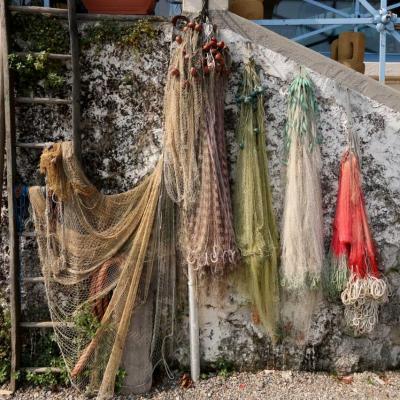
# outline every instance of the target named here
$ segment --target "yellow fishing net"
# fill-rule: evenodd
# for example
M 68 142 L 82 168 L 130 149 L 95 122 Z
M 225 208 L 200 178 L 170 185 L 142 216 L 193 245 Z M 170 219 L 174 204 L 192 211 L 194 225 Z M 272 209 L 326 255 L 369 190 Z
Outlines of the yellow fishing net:
M 269 184 L 268 163 L 265 141 L 264 104 L 263 90 L 253 59 L 246 66 L 241 90 L 238 99 L 240 110 L 236 138 L 239 144 L 239 151 L 236 170 L 234 205 L 235 227 L 237 241 L 245 267 L 246 284 L 259 318 L 274 343 L 277 338 L 277 334 L 279 318 L 279 288 L 278 265 L 279 252 L 278 235 L 272 206 L 271 189 Z
M 79 388 L 98 394 L 99 399 L 111 397 L 114 391 L 115 377 L 119 367 L 132 315 L 136 306 L 146 299 L 154 267 L 165 268 L 168 262 L 174 263 L 173 209 L 167 205 L 168 199 L 162 196 L 162 158 L 153 172 L 131 191 L 114 195 L 103 195 L 87 179 L 74 155 L 71 142 L 57 143 L 43 153 L 40 164 L 41 171 L 47 175 L 46 188 L 30 187 L 30 197 L 51 316 L 55 326 L 55 333 L 72 380 Z M 163 315 L 162 302 L 156 306 L 157 320 L 155 324 L 156 334 L 166 331 L 166 319 Z M 166 275 L 157 281 L 157 290 L 167 295 L 172 294 L 166 285 Z M 157 352 L 157 340 L 154 336 L 152 350 Z M 168 266 L 173 270 L 174 264 Z M 162 223 L 163 231 L 159 231 Z

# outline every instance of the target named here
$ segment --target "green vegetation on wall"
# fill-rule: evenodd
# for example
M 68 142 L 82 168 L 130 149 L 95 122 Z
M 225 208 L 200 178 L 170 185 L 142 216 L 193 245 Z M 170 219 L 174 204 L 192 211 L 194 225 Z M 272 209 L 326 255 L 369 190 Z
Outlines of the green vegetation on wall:
M 38 87 L 42 87 L 45 91 L 62 89 L 66 82 L 65 78 L 63 77 L 65 68 L 61 62 L 48 59 L 48 53 L 69 54 L 69 36 L 67 27 L 65 22 L 57 18 L 42 16 L 44 15 L 26 15 L 17 13 L 12 16 L 11 21 L 11 48 L 12 52 L 9 56 L 9 65 L 14 73 L 17 92 L 20 95 L 28 95 Z M 18 52 L 28 52 L 29 54 L 25 56 L 16 54 Z M 39 53 L 36 56 L 33 52 Z
M 64 77 L 60 73 L 61 67 L 60 63 L 55 62 L 48 59 L 48 53 L 43 51 L 36 55 L 31 54 L 25 55 L 9 54 L 9 67 L 15 72 L 16 78 L 16 86 L 18 94 L 24 94 L 34 90 L 37 85 L 42 85 L 46 89 L 61 89 L 64 85 L 66 81 Z
M 114 43 L 116 46 L 123 47 L 131 47 L 134 51 L 138 51 L 151 48 L 152 40 L 157 36 L 157 32 L 152 22 L 148 20 L 139 20 L 133 24 L 122 24 L 111 21 L 104 21 L 91 25 L 86 26 L 81 33 L 81 44 L 83 48 L 94 46 L 99 51 L 106 44 Z
M 60 53 L 69 54 L 69 37 L 68 28 L 65 21 L 58 18 L 40 15 L 30 15 L 15 13 L 11 19 L 11 47 L 13 51 L 23 51 Z
M 10 370 L 11 344 L 11 332 L 10 334 L 11 324 L 9 310 L 0 302 L 0 385 L 9 379 Z

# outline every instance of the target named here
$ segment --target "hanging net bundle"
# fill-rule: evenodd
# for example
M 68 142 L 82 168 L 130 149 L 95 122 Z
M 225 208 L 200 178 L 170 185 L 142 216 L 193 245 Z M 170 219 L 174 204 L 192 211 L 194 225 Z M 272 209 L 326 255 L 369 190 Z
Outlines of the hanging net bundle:
M 341 159 L 338 195 L 336 207 L 336 212 L 333 224 L 333 235 L 331 245 L 331 263 L 329 267 L 329 284 L 332 292 L 341 293 L 341 299 L 345 307 L 345 318 L 348 325 L 352 327 L 357 334 L 363 334 L 371 332 L 378 321 L 378 306 L 388 300 L 388 288 L 385 280 L 381 276 L 378 265 L 375 245 L 369 228 L 361 182 L 361 177 L 359 161 L 356 151 L 350 146 Z
M 99 399 L 109 398 L 113 395 L 116 375 L 119 369 L 131 319 L 136 307 L 144 302 L 150 290 L 157 292 L 152 349 L 153 358 L 160 357 L 163 339 L 172 333 L 174 283 L 175 257 L 173 207 L 163 188 L 162 177 L 162 158 L 153 173 L 128 192 L 114 195 L 103 195 L 87 179 L 73 153 L 72 142 L 57 143 L 42 153 L 40 165 L 41 172 L 46 174 L 46 188 L 30 187 L 30 196 L 39 250 L 51 317 L 55 324 L 54 331 L 72 381 L 78 388 L 97 394 Z M 152 274 L 157 274 L 156 282 L 151 290 Z
M 315 96 L 314 85 L 304 71 L 292 83 L 289 88 L 288 109 L 285 144 L 287 156 L 286 187 L 284 205 L 282 236 L 282 263 L 281 268 L 282 284 L 289 289 L 315 288 L 320 282 L 324 256 L 322 201 L 320 179 L 321 161 L 319 143 L 320 139 L 317 130 L 316 122 L 317 112 L 317 104 Z
M 237 100 L 240 108 L 236 137 L 240 148 L 237 160 L 234 203 L 235 230 L 238 246 L 241 253 L 248 290 L 260 321 L 274 342 L 276 342 L 279 317 L 279 288 L 278 265 L 279 250 L 278 237 L 273 209 L 269 179 L 264 118 L 265 120 L 263 88 L 253 60 L 250 60 L 245 69 L 242 86 Z
M 207 266 L 214 271 L 224 271 L 223 267 L 235 263 L 237 252 L 234 234 L 229 182 L 229 174 L 224 129 L 224 101 L 225 87 L 230 61 L 228 48 L 214 37 L 212 24 L 192 21 L 185 25 L 176 38 L 176 47 L 172 53 L 165 95 L 164 177 L 167 191 L 171 199 L 179 205 L 180 225 L 179 242 L 182 253 L 187 263 L 197 270 Z

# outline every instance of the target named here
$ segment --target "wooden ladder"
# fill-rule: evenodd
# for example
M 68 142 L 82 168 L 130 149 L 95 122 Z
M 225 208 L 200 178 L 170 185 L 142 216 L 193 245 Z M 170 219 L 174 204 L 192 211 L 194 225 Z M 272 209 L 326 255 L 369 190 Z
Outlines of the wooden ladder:
M 34 149 L 43 149 L 52 143 L 21 143 L 17 141 L 15 129 L 15 104 L 22 104 L 42 104 L 53 106 L 68 104 L 72 107 L 72 137 L 75 154 L 80 158 L 81 150 L 81 139 L 79 127 L 80 121 L 80 83 L 79 60 L 79 40 L 78 36 L 75 0 L 68 0 L 68 9 L 22 6 L 7 6 L 7 0 L 0 0 L 0 31 L 2 64 L 3 84 L 3 93 L 0 93 L 4 100 L 4 126 L 0 128 L 5 139 L 7 178 L 8 212 L 9 227 L 10 301 L 11 325 L 11 370 L 10 391 L 15 392 L 17 385 L 17 373 L 20 369 L 20 332 L 21 328 L 27 329 L 32 328 L 54 328 L 54 323 L 50 321 L 34 322 L 24 322 L 20 320 L 20 284 L 31 282 L 45 282 L 43 277 L 24 278 L 23 282 L 19 282 L 20 256 L 20 236 L 31 237 L 36 235 L 32 232 L 18 234 L 16 220 L 16 200 L 15 196 L 16 176 L 16 147 Z M 72 97 L 68 99 L 29 97 L 14 97 L 14 92 L 13 80 L 8 65 L 9 46 L 8 23 L 8 14 L 12 12 L 18 12 L 30 14 L 41 14 L 45 16 L 56 16 L 68 18 L 70 42 L 70 54 L 49 54 L 48 58 L 61 61 L 71 61 L 72 71 Z M 39 373 L 49 371 L 48 367 L 44 366 L 40 368 L 26 368 L 33 372 Z M 56 367 L 50 370 L 57 371 Z M 19 53 L 25 55 L 29 53 Z

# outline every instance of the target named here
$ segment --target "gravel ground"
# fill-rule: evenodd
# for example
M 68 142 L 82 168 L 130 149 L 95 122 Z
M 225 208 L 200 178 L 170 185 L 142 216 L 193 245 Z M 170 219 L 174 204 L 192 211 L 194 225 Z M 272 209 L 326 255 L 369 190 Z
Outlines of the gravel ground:
M 400 372 L 387 372 L 383 374 L 370 372 L 358 373 L 340 378 L 324 373 L 315 373 L 265 370 L 257 373 L 235 373 L 226 378 L 215 376 L 199 382 L 195 387 L 183 389 L 178 381 L 156 386 L 148 395 L 142 396 L 116 397 L 115 400 L 142 400 L 146 399 L 163 400 L 194 400 L 201 399 L 236 400 L 241 399 L 264 400 L 367 400 L 400 399 Z M 86 398 L 71 389 L 63 389 L 57 392 L 27 388 L 18 392 L 13 396 L 8 398 L 18 400 L 43 400 L 47 399 L 58 400 L 82 400 Z M 0 399 L 7 398 L 0 396 Z

